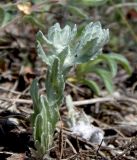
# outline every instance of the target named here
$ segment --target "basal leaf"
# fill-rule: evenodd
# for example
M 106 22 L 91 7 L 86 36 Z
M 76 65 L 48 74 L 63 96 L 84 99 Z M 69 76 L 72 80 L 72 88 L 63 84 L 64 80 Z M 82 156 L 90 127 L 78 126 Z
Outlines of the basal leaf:
M 42 116 L 39 114 L 38 114 L 35 120 L 34 129 L 34 137 L 40 144 L 41 142 L 41 134 L 43 131 L 42 127 L 44 127 L 42 125 L 43 121 Z
M 41 108 L 40 104 L 39 103 L 39 97 L 38 88 L 39 90 L 38 86 L 38 82 L 36 79 L 34 80 L 33 81 L 30 88 L 30 93 L 33 101 L 34 109 L 34 113 L 36 113 L 36 114 L 40 112 Z
M 93 68 L 95 68 L 97 64 L 98 64 L 103 61 L 101 60 L 103 59 L 101 59 L 97 57 L 96 59 L 88 61 L 88 62 L 77 65 L 76 69 L 76 73 L 78 77 L 81 77 L 86 74 L 92 72 Z
M 103 63 L 104 63 L 108 64 L 112 75 L 112 77 L 116 76 L 117 72 L 117 63 L 115 59 L 111 58 L 112 57 L 108 54 L 106 55 L 104 54 L 100 54 L 102 55 L 98 55 L 100 56 L 96 58 L 99 59 L 101 59 Z
M 95 82 L 96 81 L 85 79 L 83 79 L 79 81 L 81 82 L 81 83 L 87 86 L 97 95 L 99 95 L 100 91 L 99 85 Z
M 109 55 L 109 56 L 120 64 L 128 73 L 129 74 L 131 74 L 132 70 L 131 65 L 130 67 L 129 61 L 122 55 L 113 53 Z
M 104 69 L 98 68 L 96 66 L 96 68 L 92 70 L 92 71 L 98 75 L 104 83 L 105 85 L 105 86 L 110 93 L 112 93 L 114 89 L 113 86 L 114 88 L 112 81 L 112 76 L 110 72 Z

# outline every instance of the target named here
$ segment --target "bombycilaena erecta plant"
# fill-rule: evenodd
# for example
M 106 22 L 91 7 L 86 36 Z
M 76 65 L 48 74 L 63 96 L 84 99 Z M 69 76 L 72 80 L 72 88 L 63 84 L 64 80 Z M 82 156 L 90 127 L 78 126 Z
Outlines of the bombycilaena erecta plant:
M 109 33 L 108 29 L 102 29 L 100 22 L 94 22 L 96 23 L 91 22 L 82 31 L 80 36 L 77 36 L 77 29 L 76 25 L 72 28 L 68 25 L 61 29 L 59 24 L 57 23 L 50 28 L 46 38 L 41 31 L 38 32 L 36 37 L 37 43 L 37 51 L 38 55 L 47 66 L 48 66 L 46 79 L 45 83 L 46 91 L 45 95 L 39 95 L 38 81 L 34 80 L 31 86 L 30 92 L 33 101 L 33 105 L 34 111 L 32 115 L 33 134 L 36 148 L 38 152 L 41 157 L 46 154 L 51 147 L 53 143 L 53 136 L 59 117 L 59 109 L 63 101 L 63 97 L 66 77 L 69 71 L 74 65 L 84 63 L 88 61 L 96 58 L 102 52 L 102 48 L 108 41 L 109 37 Z M 44 51 L 43 46 L 46 46 L 47 50 L 48 51 Z

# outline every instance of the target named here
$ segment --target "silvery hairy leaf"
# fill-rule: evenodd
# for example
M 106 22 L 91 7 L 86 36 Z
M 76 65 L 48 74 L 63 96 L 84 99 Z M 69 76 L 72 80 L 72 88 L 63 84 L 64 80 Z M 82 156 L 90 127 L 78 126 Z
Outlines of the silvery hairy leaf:
M 70 53 L 68 53 L 64 63 L 65 68 L 66 67 L 71 66 L 75 64 L 78 64 L 86 62 L 93 59 L 99 54 L 102 52 L 102 48 L 108 41 L 109 37 L 109 33 L 108 29 L 102 29 L 100 22 L 96 22 L 96 23 L 91 22 L 91 23 L 87 25 L 83 31 L 81 36 L 79 40 L 75 45 L 75 46 L 70 48 L 68 51 Z
M 52 42 L 52 44 L 56 49 L 57 53 L 61 53 L 69 44 L 74 38 L 77 32 L 76 24 L 72 30 L 71 31 L 71 27 L 67 25 L 62 29 L 60 27 L 59 23 L 57 23 L 49 29 L 48 36 L 48 41 L 51 45 Z
M 55 130 L 56 123 L 59 117 L 59 116 L 56 106 L 55 108 L 51 108 L 51 106 L 49 106 L 48 102 L 45 96 L 40 96 L 40 104 L 42 109 L 41 110 L 37 115 L 35 119 L 34 128 L 34 133 L 35 145 L 38 150 L 39 154 L 44 155 L 49 148 L 51 147 L 53 140 L 54 128 Z
M 100 22 L 94 22 L 96 23 L 91 22 L 86 26 L 81 35 L 78 39 L 77 36 L 77 29 L 76 24 L 72 30 L 70 26 L 66 25 L 62 30 L 57 22 L 55 25 L 50 28 L 46 39 L 42 32 L 38 32 L 37 37 L 38 44 L 37 46 L 37 50 L 39 55 L 45 63 L 49 66 L 51 66 L 55 58 L 55 56 L 59 58 L 61 63 L 63 64 L 63 69 L 65 70 L 69 70 L 67 69 L 75 64 L 78 64 L 86 62 L 89 60 L 93 59 L 99 54 L 102 52 L 102 48 L 108 41 L 109 37 L 109 33 L 108 29 L 102 29 Z M 42 43 L 45 43 L 48 48 L 48 49 L 45 54 L 44 51 L 42 47 Z
M 71 31 L 71 27 L 67 25 L 62 29 L 61 29 L 59 24 L 57 23 L 49 29 L 47 37 L 46 38 L 40 30 L 37 35 L 37 39 L 40 43 L 44 42 L 45 44 L 46 46 L 47 44 L 48 49 L 52 49 L 51 50 L 56 52 L 55 54 L 61 53 L 69 44 L 74 38 L 77 32 L 76 24 L 72 30 Z
M 54 63 L 53 63 L 51 68 L 49 68 L 47 75 L 46 85 L 47 93 L 48 102 L 49 102 L 51 106 L 52 106 L 57 103 L 58 104 L 60 104 L 61 100 L 62 101 L 65 82 L 64 81 L 64 77 L 62 73 L 62 68 L 60 66 L 60 60 L 56 57 L 54 61 Z
M 41 110 L 40 99 L 38 91 L 38 82 L 35 78 L 35 81 L 34 79 L 31 85 L 30 90 L 31 97 L 33 101 L 33 106 L 34 112 L 31 117 L 32 124 L 36 123 L 35 122 L 36 117 L 40 112 Z

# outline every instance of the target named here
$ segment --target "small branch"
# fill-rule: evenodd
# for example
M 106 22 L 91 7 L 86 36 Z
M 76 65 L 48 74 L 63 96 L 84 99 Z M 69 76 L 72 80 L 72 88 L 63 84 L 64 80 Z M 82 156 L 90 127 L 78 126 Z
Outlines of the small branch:
M 124 96 L 118 96 L 120 97 L 116 96 L 112 96 L 111 98 L 111 96 L 109 97 L 96 98 L 92 99 L 79 101 L 73 101 L 73 104 L 76 106 L 84 105 L 98 103 L 108 102 L 112 101 L 110 102 L 115 101 L 130 102 L 136 104 L 137 104 L 137 100 L 133 98 L 129 98 Z
M 124 96 L 118 95 L 114 95 L 112 96 L 104 97 L 100 98 L 96 98 L 85 100 L 77 101 L 73 101 L 73 104 L 76 106 L 86 105 L 90 104 L 99 103 L 109 102 L 112 101 L 110 102 L 115 101 L 128 102 L 132 103 L 137 104 L 137 99 L 132 98 Z M 22 99 L 15 99 L 14 97 L 14 99 L 2 97 L 0 97 L 0 100 L 5 101 L 11 102 L 14 103 L 14 102 L 17 103 L 32 104 L 32 100 Z
M 15 91 L 10 89 L 6 88 L 0 86 L 0 90 L 1 90 L 5 92 L 10 92 L 14 94 L 21 94 L 22 92 Z
M 13 103 L 17 103 L 28 104 L 32 104 L 32 100 L 20 99 L 13 98 L 15 99 L 10 98 L 0 97 L 0 100 L 9 102 Z
M 90 104 L 99 103 L 100 102 L 101 103 L 109 101 L 114 101 L 114 98 L 112 97 L 104 97 L 100 98 L 96 98 L 84 100 L 78 101 L 73 101 L 73 104 L 76 106 L 86 105 Z

